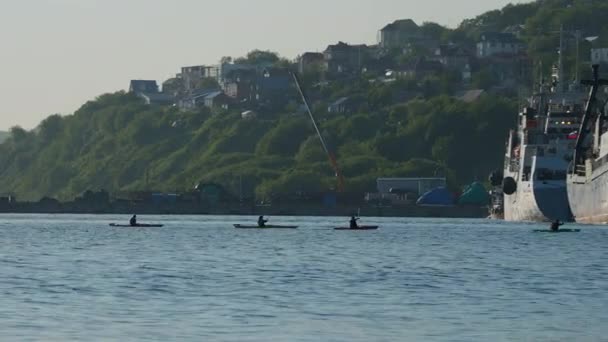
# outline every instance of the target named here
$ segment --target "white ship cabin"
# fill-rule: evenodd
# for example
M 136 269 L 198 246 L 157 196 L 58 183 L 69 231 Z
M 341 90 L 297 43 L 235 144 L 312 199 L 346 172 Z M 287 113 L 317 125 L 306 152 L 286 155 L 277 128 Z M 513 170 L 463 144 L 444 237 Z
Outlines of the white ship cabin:
M 573 151 L 578 135 L 578 131 L 584 110 L 582 102 L 567 101 L 563 98 L 561 102 L 550 102 L 546 104 L 546 111 L 540 115 L 534 108 L 524 108 L 519 117 L 519 129 L 516 135 L 513 131 L 509 138 L 505 167 L 512 172 L 520 172 L 520 181 L 529 181 L 532 175 L 533 164 L 535 168 L 535 179 L 543 181 L 562 180 L 566 178 L 566 166 L 572 159 Z

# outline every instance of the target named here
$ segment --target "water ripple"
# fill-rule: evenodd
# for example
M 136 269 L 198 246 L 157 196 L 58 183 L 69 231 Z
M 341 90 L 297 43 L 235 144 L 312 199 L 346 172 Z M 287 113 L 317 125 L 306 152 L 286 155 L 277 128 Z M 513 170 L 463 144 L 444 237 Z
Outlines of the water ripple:
M 608 255 L 605 251 L 607 230 L 584 227 L 581 234 L 538 235 L 530 232 L 539 226 L 476 220 L 368 219 L 383 226 L 379 231 L 359 234 L 337 233 L 328 228 L 345 222 L 339 218 L 275 218 L 276 223 L 297 224 L 302 228 L 292 231 L 240 231 L 231 228 L 231 224 L 248 220 L 242 217 L 146 217 L 149 221 L 164 223 L 166 229 L 113 229 L 107 224 L 124 218 L 99 215 L 1 215 L 0 236 L 3 242 L 0 252 L 0 331 L 1 340 L 38 341 L 91 340 L 288 341 L 434 341 L 603 340 L 608 334 L 605 322 L 608 318 Z

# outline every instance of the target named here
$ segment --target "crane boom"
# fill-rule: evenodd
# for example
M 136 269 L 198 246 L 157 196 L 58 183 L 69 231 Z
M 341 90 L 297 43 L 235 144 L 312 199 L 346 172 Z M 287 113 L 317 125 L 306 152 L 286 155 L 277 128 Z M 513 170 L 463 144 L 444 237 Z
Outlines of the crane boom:
M 307 98 L 296 73 L 292 71 L 292 75 L 298 91 L 301 97 L 307 112 L 310 118 L 324 150 L 328 156 L 331 165 L 338 179 L 338 191 L 343 193 L 344 189 L 344 178 L 338 165 L 336 155 L 329 148 L 326 142 L 321 133 L 308 102 Z

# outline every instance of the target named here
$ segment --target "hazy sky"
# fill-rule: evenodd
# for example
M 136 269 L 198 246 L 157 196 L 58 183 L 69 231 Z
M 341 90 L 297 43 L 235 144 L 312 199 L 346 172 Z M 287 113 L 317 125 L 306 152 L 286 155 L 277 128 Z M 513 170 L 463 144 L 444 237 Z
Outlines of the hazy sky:
M 155 79 L 161 82 L 177 73 L 181 66 L 216 63 L 222 55 L 240 56 L 255 48 L 273 50 L 290 59 L 305 51 L 322 51 L 326 46 L 339 40 L 352 43 L 376 43 L 379 28 L 396 19 L 411 18 L 418 22 L 433 21 L 453 27 L 463 19 L 503 6 L 510 2 L 529 2 L 501 0 L 216 0 L 0 0 L 0 131 L 15 125 L 33 129 L 44 117 L 54 113 L 70 114 L 86 101 L 106 92 L 113 92 L 128 87 L 129 79 Z

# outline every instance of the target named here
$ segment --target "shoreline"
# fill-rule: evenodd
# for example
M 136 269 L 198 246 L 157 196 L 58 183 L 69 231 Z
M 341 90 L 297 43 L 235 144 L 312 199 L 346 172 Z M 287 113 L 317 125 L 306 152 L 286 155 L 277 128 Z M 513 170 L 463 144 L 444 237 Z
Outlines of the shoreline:
M 314 205 L 284 205 L 262 206 L 221 206 L 217 207 L 182 205 L 159 206 L 141 205 L 105 206 L 101 207 L 93 206 L 72 206 L 66 205 L 46 206 L 33 204 L 20 204 L 0 207 L 0 214 L 67 214 L 130 215 L 134 214 L 141 215 L 173 215 L 177 216 L 192 215 L 239 216 L 305 216 L 328 217 L 346 217 L 356 213 L 360 216 L 366 217 L 457 218 L 487 218 L 489 214 L 487 206 L 420 206 L 414 205 L 398 207 L 345 206 L 325 207 Z

